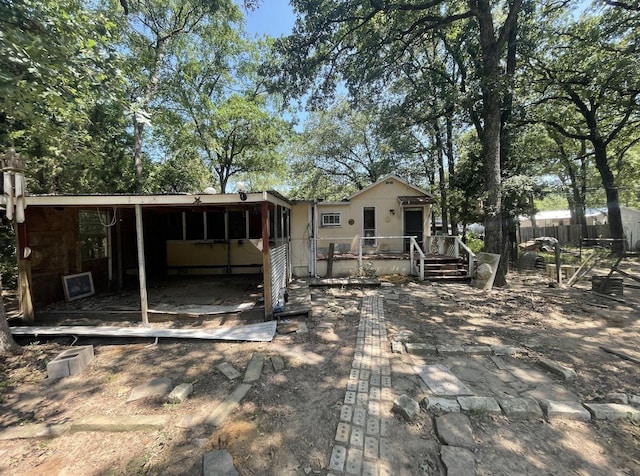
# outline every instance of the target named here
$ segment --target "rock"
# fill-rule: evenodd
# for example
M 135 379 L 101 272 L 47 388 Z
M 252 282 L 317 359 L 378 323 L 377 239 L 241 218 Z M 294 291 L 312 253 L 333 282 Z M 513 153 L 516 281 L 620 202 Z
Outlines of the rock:
M 629 398 L 629 403 L 633 405 L 640 406 L 640 395 L 631 395 Z
M 404 417 L 407 421 L 411 421 L 415 420 L 418 416 L 420 412 L 420 407 L 418 403 L 414 400 L 405 394 L 402 395 L 394 400 L 392 411 Z

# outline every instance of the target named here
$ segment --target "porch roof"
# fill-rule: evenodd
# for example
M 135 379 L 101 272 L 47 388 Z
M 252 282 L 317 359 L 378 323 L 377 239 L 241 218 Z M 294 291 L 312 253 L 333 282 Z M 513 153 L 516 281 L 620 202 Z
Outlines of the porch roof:
M 282 206 L 289 209 L 292 203 L 278 192 L 270 191 L 264 192 L 248 192 L 242 196 L 238 193 L 212 194 L 201 193 L 138 195 L 120 194 L 106 195 L 30 195 L 26 197 L 26 203 L 30 206 L 98 207 L 102 206 L 111 207 L 115 206 L 126 207 L 132 207 L 136 205 L 144 206 L 183 206 L 206 205 L 243 205 L 267 202 Z

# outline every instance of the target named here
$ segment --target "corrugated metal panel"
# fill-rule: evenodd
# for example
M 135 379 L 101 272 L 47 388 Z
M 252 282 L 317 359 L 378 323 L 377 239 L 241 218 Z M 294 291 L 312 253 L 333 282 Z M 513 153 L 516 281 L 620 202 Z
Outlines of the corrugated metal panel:
M 286 244 L 279 247 L 270 249 L 269 254 L 271 274 L 271 286 L 272 304 L 274 308 L 277 306 L 278 300 L 278 296 L 281 290 L 286 287 L 287 283 L 288 255 L 288 247 Z

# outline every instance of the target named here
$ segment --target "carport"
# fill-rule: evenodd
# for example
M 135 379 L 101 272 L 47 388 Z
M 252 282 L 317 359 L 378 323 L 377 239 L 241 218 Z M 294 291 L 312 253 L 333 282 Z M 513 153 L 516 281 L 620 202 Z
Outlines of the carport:
M 21 313 L 25 321 L 34 321 L 39 309 L 53 302 L 74 298 L 65 287 L 65 277 L 90 272 L 91 287 L 97 292 L 135 287 L 139 289 L 141 320 L 148 324 L 147 285 L 168 277 L 220 275 L 262 274 L 264 286 L 264 318 L 271 319 L 279 294 L 289 281 L 290 273 L 289 255 L 290 203 L 276 191 L 224 194 L 27 196 L 24 223 L 17 224 L 19 289 Z

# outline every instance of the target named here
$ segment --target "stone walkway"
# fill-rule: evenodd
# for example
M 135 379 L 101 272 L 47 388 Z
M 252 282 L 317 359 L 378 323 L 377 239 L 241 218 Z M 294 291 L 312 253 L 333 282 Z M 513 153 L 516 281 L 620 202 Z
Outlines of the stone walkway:
M 363 300 L 359 323 L 355 353 L 345 395 L 330 461 L 330 469 L 333 475 L 344 474 L 370 476 L 394 475 L 389 429 L 392 417 L 389 412 L 394 398 L 394 392 L 391 385 L 391 367 L 389 359 L 387 335 L 384 319 L 383 298 L 378 296 L 365 296 Z

